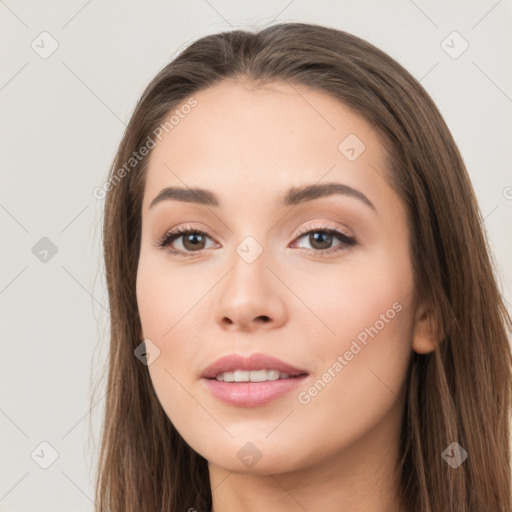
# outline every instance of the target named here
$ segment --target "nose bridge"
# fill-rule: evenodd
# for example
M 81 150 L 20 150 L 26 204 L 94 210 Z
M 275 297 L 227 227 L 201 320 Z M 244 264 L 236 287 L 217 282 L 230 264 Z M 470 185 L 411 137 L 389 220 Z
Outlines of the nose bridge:
M 254 235 L 244 235 L 241 241 L 236 245 L 228 263 L 230 270 L 226 276 L 215 306 L 217 321 L 225 325 L 237 324 L 240 328 L 247 329 L 252 323 L 259 324 L 262 320 L 275 326 L 282 322 L 285 311 L 284 302 L 272 272 L 268 269 L 270 250 L 263 246 L 264 241 L 258 241 Z
M 264 290 L 268 290 L 268 280 L 271 274 L 266 267 L 268 263 L 268 248 L 264 246 L 265 241 L 259 242 L 254 235 L 245 235 L 241 242 L 236 245 L 232 256 L 230 262 L 232 269 L 228 278 L 230 285 L 235 287 L 235 291 L 242 293 L 249 292 L 254 296 Z
M 241 260 L 248 265 L 252 265 L 260 260 L 260 266 L 262 259 L 264 262 L 267 258 L 262 256 L 264 252 L 266 252 L 264 245 L 267 241 L 258 241 L 255 236 L 251 235 L 246 235 L 240 243 L 236 246 L 235 251 Z M 257 237 L 261 240 L 261 236 Z

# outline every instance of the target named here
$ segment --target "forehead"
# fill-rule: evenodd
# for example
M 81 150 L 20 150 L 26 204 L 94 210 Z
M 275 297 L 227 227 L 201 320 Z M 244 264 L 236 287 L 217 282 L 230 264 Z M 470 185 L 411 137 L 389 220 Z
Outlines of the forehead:
M 387 186 L 382 178 L 383 147 L 376 131 L 363 119 L 342 103 L 326 93 L 300 85 L 280 82 L 258 86 L 252 82 L 229 80 L 208 88 L 193 95 L 197 104 L 179 117 L 179 122 L 173 125 L 157 144 L 149 156 L 143 204 L 143 211 L 148 209 L 153 198 L 165 187 L 172 186 L 209 188 L 217 191 L 233 203 L 278 198 L 279 192 L 290 187 L 326 181 L 333 181 L 360 188 Z M 180 111 L 179 104 L 173 111 Z

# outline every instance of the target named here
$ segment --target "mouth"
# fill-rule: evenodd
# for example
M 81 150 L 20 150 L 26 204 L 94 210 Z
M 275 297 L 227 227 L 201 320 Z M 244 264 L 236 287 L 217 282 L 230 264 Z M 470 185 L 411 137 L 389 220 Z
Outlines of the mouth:
M 222 357 L 215 361 L 202 371 L 201 376 L 206 379 L 215 379 L 230 382 L 258 382 L 270 380 L 277 380 L 283 378 L 298 377 L 308 373 L 306 370 L 297 368 L 290 364 L 270 355 L 261 353 L 256 353 L 245 357 L 239 354 L 230 354 Z
M 281 378 L 271 381 L 269 380 L 257 382 L 242 381 L 238 382 L 235 381 L 231 382 L 221 381 L 214 378 L 201 380 L 207 391 L 220 401 L 238 407 L 256 407 L 265 405 L 290 392 L 301 384 L 309 375 L 305 374 L 300 376 Z
M 234 382 L 238 383 L 245 382 L 263 382 L 298 378 L 307 374 L 305 373 L 297 375 L 290 375 L 289 373 L 271 369 L 267 369 L 247 371 L 238 369 L 234 371 L 222 372 L 211 378 L 208 380 L 212 380 L 214 379 L 221 382 L 227 382 L 229 383 Z
M 308 372 L 295 367 L 276 358 L 265 354 L 256 354 L 246 357 L 237 354 L 233 354 L 221 358 L 202 371 L 201 380 L 207 391 L 223 402 L 240 407 L 254 407 L 267 404 L 297 387 L 309 376 Z

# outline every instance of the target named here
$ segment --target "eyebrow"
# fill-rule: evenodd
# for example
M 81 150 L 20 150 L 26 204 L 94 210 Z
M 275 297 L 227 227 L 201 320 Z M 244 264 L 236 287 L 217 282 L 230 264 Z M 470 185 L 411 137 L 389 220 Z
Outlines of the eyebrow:
M 292 187 L 285 191 L 280 200 L 280 205 L 285 206 L 292 206 L 319 198 L 325 197 L 337 194 L 352 197 L 358 199 L 375 211 L 376 209 L 372 202 L 361 192 L 347 185 L 333 182 L 334 183 L 315 184 L 298 187 Z M 173 200 L 187 202 L 216 207 L 220 207 L 221 202 L 216 194 L 211 191 L 205 189 L 199 188 L 166 187 L 160 191 L 158 195 L 153 199 L 149 207 L 150 208 L 163 201 L 168 200 Z

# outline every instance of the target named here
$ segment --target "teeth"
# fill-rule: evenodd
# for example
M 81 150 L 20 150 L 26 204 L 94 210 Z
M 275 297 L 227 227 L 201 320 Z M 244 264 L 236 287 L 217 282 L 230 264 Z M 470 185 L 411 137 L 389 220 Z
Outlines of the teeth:
M 250 371 L 236 370 L 233 372 L 224 372 L 216 376 L 216 380 L 227 382 L 257 382 L 270 381 L 289 378 L 289 374 L 285 372 L 280 372 L 277 370 L 264 370 Z

